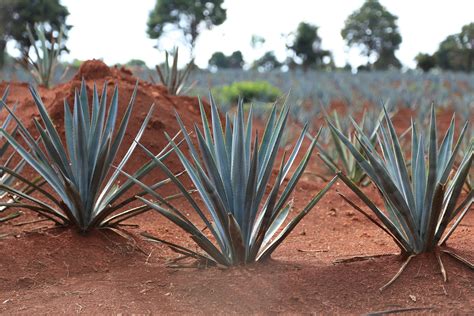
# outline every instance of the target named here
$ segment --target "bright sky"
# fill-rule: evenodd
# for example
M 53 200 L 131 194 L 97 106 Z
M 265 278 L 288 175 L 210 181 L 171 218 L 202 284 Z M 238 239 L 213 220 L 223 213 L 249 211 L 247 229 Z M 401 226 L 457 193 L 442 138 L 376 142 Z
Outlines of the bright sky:
M 348 61 L 355 66 L 366 62 L 358 54 L 358 50 L 348 50 L 340 34 L 347 16 L 362 5 L 363 0 L 225 0 L 224 4 L 227 9 L 227 20 L 221 25 L 209 31 L 204 31 L 198 39 L 195 51 L 196 63 L 202 67 L 207 66 L 207 62 L 214 51 L 222 51 L 227 54 L 237 50 L 242 50 L 246 63 L 260 57 L 266 50 L 274 50 L 282 61 L 286 57 L 285 40 L 281 36 L 295 30 L 299 22 L 303 21 L 318 25 L 324 48 L 332 51 L 337 65 L 342 66 Z M 148 38 L 146 32 L 146 24 L 149 12 L 154 6 L 156 0 L 61 0 L 68 7 L 70 14 L 68 21 L 73 27 L 69 34 L 68 46 L 71 52 L 64 60 L 102 58 L 107 64 L 124 63 L 131 59 L 143 59 L 150 67 L 162 61 L 162 54 L 154 47 L 156 41 Z M 474 21 L 474 1 L 468 0 L 435 1 L 431 0 L 381 0 L 380 2 L 391 12 L 399 17 L 398 23 L 403 41 L 396 55 L 404 65 L 411 67 L 415 65 L 413 60 L 418 52 L 434 53 L 439 43 L 448 35 L 459 32 L 462 26 Z M 264 37 L 266 41 L 262 48 L 255 50 L 251 48 L 250 41 L 253 34 Z M 174 37 L 163 42 L 163 47 L 170 49 L 180 41 Z

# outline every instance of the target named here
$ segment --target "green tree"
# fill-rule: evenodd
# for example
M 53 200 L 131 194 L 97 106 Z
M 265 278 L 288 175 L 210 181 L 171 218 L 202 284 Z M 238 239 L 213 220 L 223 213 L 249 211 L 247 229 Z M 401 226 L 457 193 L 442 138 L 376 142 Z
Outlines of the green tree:
M 215 52 L 211 57 L 208 62 L 209 66 L 219 68 L 228 68 L 228 62 L 227 58 L 223 52 Z
M 65 6 L 61 5 L 59 0 L 0 0 L 0 66 L 3 65 L 3 58 L 7 42 L 11 40 L 15 41 L 20 52 L 22 60 L 26 60 L 31 45 L 26 28 L 27 24 L 32 29 L 35 24 L 45 24 L 46 38 L 50 39 L 57 35 L 62 25 L 67 30 L 72 27 L 66 24 L 66 19 L 69 14 L 69 12 Z M 63 41 L 67 39 L 67 34 L 63 34 Z
M 282 67 L 282 63 L 278 61 L 273 51 L 267 51 L 263 56 L 253 62 L 252 68 L 257 69 L 261 71 L 268 71 Z
M 461 44 L 461 49 L 465 51 L 467 67 L 467 71 L 471 72 L 473 70 L 474 56 L 474 23 L 470 23 L 470 24 L 463 26 L 460 34 L 459 35 L 460 42 Z
M 460 33 L 448 36 L 440 45 L 435 55 L 440 68 L 447 70 L 462 71 L 470 72 L 473 71 L 474 61 L 474 22 L 463 26 Z
M 150 38 L 155 39 L 159 39 L 169 30 L 173 29 L 182 31 L 185 38 L 193 50 L 200 32 L 204 29 L 210 29 L 214 26 L 222 24 L 226 19 L 226 9 L 222 8 L 223 0 L 157 0 L 155 7 L 150 13 L 147 25 L 147 32 Z
M 318 27 L 309 23 L 301 22 L 298 27 L 292 44 L 288 45 L 288 49 L 292 50 L 295 58 L 293 58 L 295 62 L 301 64 L 305 70 L 312 66 L 316 68 L 322 68 L 331 61 L 331 55 L 329 51 L 321 49 L 322 40 L 318 34 Z
M 127 66 L 131 66 L 131 67 L 135 66 L 140 67 L 147 67 L 145 62 L 143 60 L 139 59 L 133 59 L 129 60 L 126 64 Z
M 348 46 L 361 48 L 363 53 L 367 56 L 367 68 L 371 70 L 370 60 L 372 56 L 382 60 L 377 63 L 377 69 L 385 69 L 400 63 L 395 61 L 396 57 L 394 53 L 399 48 L 402 38 L 398 29 L 397 22 L 398 17 L 392 14 L 376 0 L 366 0 L 362 7 L 351 14 L 347 19 L 341 33 Z
M 345 67 L 340 68 L 339 70 L 350 72 L 352 71 L 352 67 L 350 63 L 347 60 L 346 63 L 344 66 Z
M 241 69 L 244 63 L 243 56 L 241 52 L 239 51 L 234 51 L 231 55 L 227 56 L 225 55 L 221 52 L 215 52 L 211 57 L 208 62 L 209 66 L 218 68 L 219 69 Z
M 402 66 L 401 62 L 398 59 L 395 55 L 393 50 L 382 50 L 379 55 L 379 58 L 374 62 L 373 67 L 376 70 L 386 70 L 392 68 L 400 69 Z
M 440 44 L 437 51 L 436 51 L 435 55 L 437 62 L 441 69 L 448 70 L 460 70 L 462 67 L 462 53 L 459 46 L 455 35 L 450 35 L 444 40 Z
M 242 55 L 241 51 L 234 51 L 229 57 L 229 68 L 240 69 L 243 67 L 244 63 L 243 55 Z
M 424 71 L 422 72 L 427 72 L 429 71 L 437 65 L 436 59 L 434 55 L 432 55 L 424 53 L 420 53 L 415 57 L 415 61 L 417 62 L 417 68 L 418 68 Z

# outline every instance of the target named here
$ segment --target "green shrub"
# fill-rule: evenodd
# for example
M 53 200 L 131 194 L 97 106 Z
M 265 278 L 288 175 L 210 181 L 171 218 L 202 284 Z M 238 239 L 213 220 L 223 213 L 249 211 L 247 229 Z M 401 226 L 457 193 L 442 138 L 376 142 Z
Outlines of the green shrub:
M 225 103 L 236 103 L 240 96 L 244 102 L 258 101 L 263 102 L 272 102 L 276 100 L 283 93 L 279 89 L 268 82 L 264 81 L 243 81 L 239 82 L 235 82 L 230 85 L 219 87 L 221 88 L 216 89 L 216 93 L 221 101 Z

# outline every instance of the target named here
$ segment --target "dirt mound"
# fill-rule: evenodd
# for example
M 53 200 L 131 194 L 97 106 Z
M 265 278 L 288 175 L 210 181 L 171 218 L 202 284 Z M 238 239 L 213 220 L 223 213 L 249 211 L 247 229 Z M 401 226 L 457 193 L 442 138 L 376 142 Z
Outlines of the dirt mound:
M 110 68 L 101 61 L 97 60 L 91 60 L 83 63 L 78 72 L 70 82 L 56 86 L 51 89 L 39 87 L 41 97 L 59 131 L 64 134 L 63 126 L 64 114 L 64 99 L 72 106 L 75 90 L 80 88 L 82 78 L 86 81 L 89 98 L 91 98 L 94 84 L 98 87 L 99 93 L 106 82 L 109 102 L 115 85 L 119 88 L 119 115 L 123 114 L 128 104 L 136 83 L 138 82 L 138 91 L 132 115 L 120 155 L 126 151 L 127 145 L 131 144 L 150 108 L 154 104 L 155 108 L 147 130 L 140 141 L 153 152 L 159 152 L 167 143 L 164 132 L 173 135 L 179 131 L 175 117 L 175 110 L 179 113 L 187 127 L 192 128 L 194 122 L 200 122 L 199 107 L 197 98 L 176 96 L 169 95 L 164 86 L 140 81 L 127 69 L 114 67 Z M 14 82 L 1 82 L 0 87 L 1 94 L 9 84 L 10 93 L 7 103 L 10 107 L 17 102 L 17 114 L 30 130 L 35 130 L 31 118 L 39 116 L 30 93 L 27 84 Z M 128 169 L 133 170 L 142 164 L 148 159 L 142 151 L 137 150 L 137 157 L 131 161 Z M 2 111 L 0 119 L 4 119 L 7 111 Z
M 124 67 L 119 67 L 115 66 L 113 67 L 109 67 L 103 62 L 99 60 L 95 60 L 84 61 L 78 71 L 73 78 L 72 81 L 80 81 L 83 79 L 87 81 L 91 81 L 105 79 L 112 79 L 116 81 L 136 83 L 137 78 L 133 76 L 132 72 L 128 69 Z M 166 94 L 166 89 L 162 91 Z
M 100 79 L 106 77 L 111 77 L 112 73 L 111 69 L 104 63 L 102 61 L 93 59 L 85 62 L 81 65 L 73 80 L 80 80 L 83 78 L 86 80 Z

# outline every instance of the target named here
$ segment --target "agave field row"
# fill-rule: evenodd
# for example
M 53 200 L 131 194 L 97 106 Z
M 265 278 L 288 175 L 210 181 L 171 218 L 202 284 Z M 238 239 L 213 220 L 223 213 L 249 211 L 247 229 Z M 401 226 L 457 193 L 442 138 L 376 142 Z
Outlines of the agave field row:
M 314 106 L 314 111 L 320 111 L 318 106 L 321 102 L 326 105 L 334 101 L 341 101 L 355 109 L 359 109 L 368 103 L 375 105 L 383 103 L 393 106 L 400 106 L 415 109 L 425 109 L 424 114 L 432 103 L 440 107 L 451 107 L 462 115 L 468 115 L 469 110 L 474 108 L 474 75 L 466 73 L 456 72 L 421 73 L 416 71 L 410 71 L 403 73 L 397 71 L 361 72 L 354 74 L 345 71 L 335 72 L 326 72 L 293 70 L 287 72 L 275 71 L 265 72 L 225 69 L 214 72 L 203 70 L 194 70 L 189 75 L 188 81 L 191 86 L 190 94 L 203 96 L 207 95 L 209 90 L 238 81 L 266 81 L 277 87 L 284 93 L 290 92 L 290 100 L 292 104 L 301 104 L 306 101 L 310 101 Z M 31 74 L 18 66 L 10 66 L 4 68 L 0 74 L 1 80 L 16 80 L 34 83 Z M 159 82 L 159 76 L 156 71 L 141 67 L 130 67 L 133 73 L 142 80 Z M 53 74 L 54 82 L 58 83 L 68 81 L 75 73 L 76 69 L 59 65 Z M 229 104 L 220 104 L 228 108 Z
M 473 74 L 444 72 L 434 73 L 423 73 L 412 71 L 404 73 L 392 71 L 350 73 L 345 71 L 337 72 L 330 72 L 306 71 L 297 70 L 285 72 L 277 71 L 263 72 L 224 69 L 214 73 L 200 70 L 191 72 L 188 79 L 189 94 L 200 96 L 206 96 L 210 90 L 218 94 L 219 90 L 224 86 L 228 86 L 235 82 L 267 82 L 279 89 L 283 98 L 287 98 L 288 102 L 292 104 L 290 116 L 303 125 L 308 123 L 308 118 L 314 118 L 322 115 L 321 110 L 321 105 L 328 107 L 333 104 L 343 104 L 350 115 L 361 114 L 368 109 L 374 111 L 370 115 L 375 116 L 380 112 L 382 104 L 393 112 L 404 107 L 417 115 L 413 118 L 421 124 L 428 124 L 429 112 L 432 103 L 439 109 L 450 109 L 462 120 L 472 119 L 474 112 L 474 78 Z M 140 68 L 133 68 L 134 73 L 144 80 L 159 81 L 156 72 Z M 254 108 L 255 115 L 265 117 L 269 112 L 269 106 L 258 100 L 252 100 L 261 105 Z M 219 99 L 220 107 L 223 111 L 229 111 L 234 105 L 229 100 Z M 314 130 L 318 126 L 309 126 Z
M 91 96 L 83 80 L 81 87 L 75 94 L 73 106 L 64 103 L 64 143 L 37 90 L 31 86 L 30 93 L 40 115 L 29 130 L 8 101 L 8 90 L 0 102 L 4 111 L 8 111 L 8 120 L 0 130 L 6 152 L 9 145 L 20 158 L 17 167 L 2 166 L 2 191 L 8 193 L 1 202 L 1 212 L 23 209 L 33 212 L 61 226 L 70 227 L 83 233 L 106 228 L 123 235 L 122 222 L 145 212 L 157 212 L 176 225 L 195 242 L 199 250 L 174 243 L 159 236 L 144 234 L 146 239 L 168 245 L 171 249 L 201 265 L 235 266 L 267 259 L 339 179 L 359 197 L 360 203 L 341 195 L 344 200 L 390 236 L 406 258 L 402 270 L 415 255 L 432 252 L 436 255 L 445 280 L 447 275 L 439 252 L 446 252 L 473 269 L 472 263 L 444 248 L 444 244 L 470 210 L 474 200 L 470 175 L 474 151 L 474 139 L 469 133 L 469 121 L 456 130 L 454 118 L 446 131 L 438 131 L 435 107 L 429 107 L 429 128 L 412 121 L 411 128 L 401 135 L 397 133 L 388 109 L 383 107 L 377 116 L 364 123 L 347 116 L 350 124 L 344 126 L 336 115 L 324 113 L 329 141 L 322 146 L 318 143 L 323 131 L 310 135 L 307 123 L 301 130 L 290 150 L 278 158 L 292 109 L 289 102 L 271 106 L 262 134 L 255 131 L 254 107 L 245 108 L 243 101 L 238 102 L 236 111 L 221 117 L 216 101 L 209 95 L 210 107 L 200 102 L 201 126 L 186 127 L 178 113 L 175 120 L 181 131 L 175 135 L 164 134 L 168 144 L 157 153 L 139 143 L 155 108 L 151 105 L 133 142 L 122 157 L 118 155 L 134 106 L 137 86 L 124 113 L 118 113 L 118 88 L 108 97 L 105 83 L 101 93 L 94 83 Z M 316 159 L 316 149 L 333 177 L 302 209 L 294 210 L 291 196 L 312 157 Z M 149 160 L 131 173 L 123 171 L 125 166 L 136 150 L 144 151 Z M 381 208 L 363 192 L 366 185 L 376 186 L 384 203 Z M 172 203 L 177 198 L 185 200 L 198 218 L 192 217 Z M 171 155 L 177 156 L 184 171 L 177 172 L 168 166 L 166 158 Z M 173 196 L 162 196 L 160 189 L 165 184 L 172 184 L 179 193 Z M 143 181 L 154 168 L 160 169 L 166 178 Z M 37 175 L 31 178 L 21 173 L 24 163 L 33 168 Z M 310 143 L 301 155 L 306 136 L 310 138 Z M 131 186 L 139 188 L 138 193 L 130 194 Z M 187 177 L 193 185 L 188 187 L 182 177 Z M 127 177 L 123 184 L 118 181 L 120 175 Z
M 285 72 L 275 71 L 264 73 L 253 71 L 229 70 L 220 70 L 215 73 L 196 71 L 190 75 L 190 81 L 196 81 L 197 86 L 194 91 L 200 94 L 210 88 L 229 84 L 236 81 L 256 81 L 260 80 L 267 81 L 279 88 L 284 92 L 290 91 L 296 100 L 310 99 L 316 104 L 322 101 L 325 105 L 334 100 L 341 100 L 351 105 L 358 106 L 366 102 L 377 104 L 382 100 L 399 105 L 409 107 L 428 105 L 433 102 L 441 106 L 449 106 L 460 107 L 474 104 L 474 75 L 465 73 L 451 73 L 447 72 L 433 73 L 405 72 L 407 73 L 386 71 L 378 72 L 361 72 L 354 74 L 345 71 L 333 72 L 302 71 L 298 70 Z

